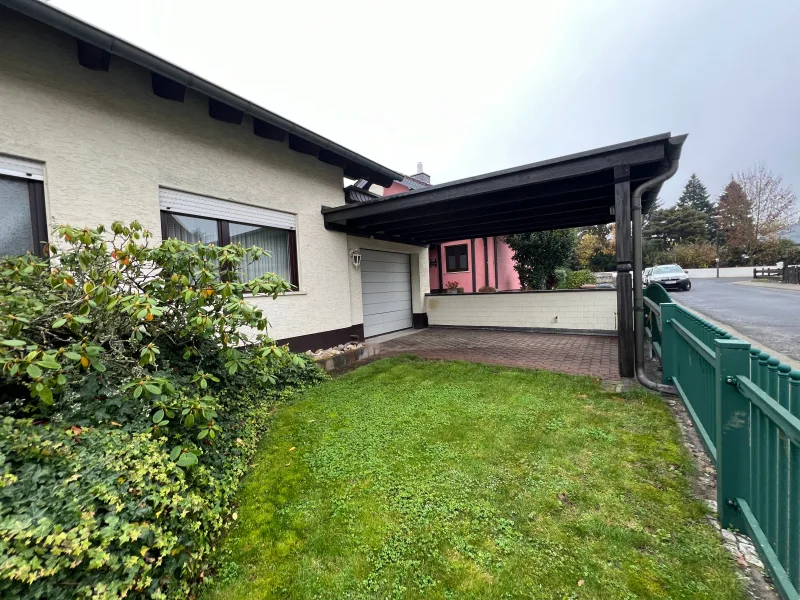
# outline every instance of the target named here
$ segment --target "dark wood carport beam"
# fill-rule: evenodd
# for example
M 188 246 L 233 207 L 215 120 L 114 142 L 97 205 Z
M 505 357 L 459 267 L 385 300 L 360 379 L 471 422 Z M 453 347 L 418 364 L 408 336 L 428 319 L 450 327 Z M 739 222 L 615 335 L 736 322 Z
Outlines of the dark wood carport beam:
M 468 216 L 472 214 L 484 214 L 489 207 L 494 215 L 517 211 L 522 207 L 530 209 L 560 206 L 575 202 L 595 201 L 602 198 L 611 198 L 608 205 L 613 205 L 613 172 L 609 170 L 601 173 L 594 173 L 588 178 L 583 178 L 578 182 L 567 182 L 559 181 L 521 189 L 513 189 L 491 195 L 491 206 L 487 207 L 486 196 L 463 198 L 455 207 L 451 203 L 435 204 L 404 210 L 399 210 L 360 218 L 349 216 L 348 225 L 364 226 L 377 225 L 390 225 L 403 228 L 421 222 L 429 223 L 436 220 L 431 218 L 446 215 L 451 219 L 457 214 L 461 216 Z M 631 178 L 632 187 L 651 179 L 653 174 L 648 172 Z
M 326 224 L 326 229 L 360 237 L 364 237 L 378 240 L 395 242 L 409 245 L 422 246 L 427 246 L 428 242 L 422 242 L 419 240 L 403 236 L 385 235 L 378 233 L 372 233 L 361 230 L 357 230 L 336 224 Z
M 546 220 L 550 217 L 560 221 L 571 214 L 599 216 L 606 217 L 608 222 L 614 220 L 609 206 L 588 208 L 584 207 L 560 209 L 551 206 L 544 210 L 530 209 L 523 211 L 516 211 L 512 213 L 497 215 L 493 212 L 488 216 L 479 216 L 466 219 L 455 218 L 449 221 L 446 226 L 437 226 L 431 223 L 401 229 L 394 226 L 381 230 L 385 233 L 399 232 L 415 237 L 423 238 L 432 232 L 448 232 L 458 230 L 470 231 L 476 228 L 491 229 L 494 225 L 501 224 L 509 226 L 513 226 L 519 223 L 529 223 L 531 218 L 537 217 L 541 220 Z
M 591 181 L 583 182 L 578 186 L 574 183 L 567 185 L 563 182 L 545 184 L 533 190 L 530 188 L 514 189 L 492 194 L 492 210 L 514 209 L 514 205 L 522 203 L 529 206 L 535 201 L 543 206 L 560 203 L 561 198 L 565 200 L 601 195 L 600 190 L 604 190 L 603 195 L 608 195 L 608 191 L 613 185 L 613 179 L 610 173 L 593 174 Z M 382 212 L 368 216 L 360 216 L 348 213 L 348 222 L 352 224 L 365 225 L 391 222 L 403 226 L 406 222 L 452 214 L 453 208 L 452 203 L 439 204 L 437 203 L 404 210 L 397 210 L 390 213 Z M 472 210 L 483 211 L 487 209 L 485 196 L 462 198 L 458 204 L 458 210 L 463 211 Z M 377 201 L 385 201 L 384 197 Z
M 611 154 L 601 154 L 577 158 L 568 157 L 540 163 L 469 179 L 443 184 L 391 196 L 392 210 L 401 210 L 425 206 L 430 204 L 455 200 L 462 200 L 466 197 L 498 193 L 513 188 L 520 188 L 548 181 L 553 181 L 584 176 L 593 173 L 611 169 L 616 165 L 634 162 L 654 162 L 662 160 L 665 155 L 663 144 L 653 144 L 648 142 L 646 146 L 615 151 Z M 329 208 L 325 211 L 326 215 L 334 215 L 347 209 L 347 218 L 351 219 L 384 213 L 386 200 L 382 198 L 354 206 Z M 606 149 L 599 149 L 599 153 Z
M 478 237 L 483 235 L 492 236 L 500 236 L 511 235 L 517 233 L 523 233 L 597 225 L 603 225 L 608 223 L 609 217 L 599 217 L 592 220 L 588 220 L 584 218 L 577 218 L 571 221 L 544 221 L 540 222 L 536 225 L 531 224 L 510 229 L 504 227 L 491 230 L 481 230 L 481 233 L 476 233 L 471 237 Z M 463 233 L 450 233 L 448 236 L 443 234 L 428 238 L 417 238 L 415 241 L 419 244 L 427 244 L 440 243 L 470 238 L 470 234 L 467 234 Z
M 532 215 L 557 214 L 564 210 L 579 210 L 583 207 L 596 207 L 597 201 L 609 197 L 610 193 L 601 194 L 597 191 L 592 197 L 583 196 L 578 198 L 571 196 L 564 196 L 565 200 L 561 202 L 553 201 L 539 204 L 533 200 L 527 200 L 522 202 L 497 206 L 492 203 L 491 210 L 491 217 L 496 220 L 502 220 L 523 217 Z M 371 223 L 372 227 L 384 226 L 386 230 L 400 230 L 405 231 L 435 227 L 440 220 L 427 217 L 425 218 L 410 218 L 399 221 L 387 221 L 383 223 Z M 448 224 L 452 225 L 472 222 L 476 219 L 486 220 L 487 207 L 485 206 L 481 209 L 454 209 L 449 212 Z M 356 226 L 363 226 L 357 219 L 349 224 Z
M 633 377 L 635 373 L 634 352 L 633 305 L 633 292 L 631 275 L 633 258 L 631 224 L 630 165 L 621 165 L 614 168 L 615 186 L 615 210 L 617 278 L 618 349 L 619 372 L 622 377 Z

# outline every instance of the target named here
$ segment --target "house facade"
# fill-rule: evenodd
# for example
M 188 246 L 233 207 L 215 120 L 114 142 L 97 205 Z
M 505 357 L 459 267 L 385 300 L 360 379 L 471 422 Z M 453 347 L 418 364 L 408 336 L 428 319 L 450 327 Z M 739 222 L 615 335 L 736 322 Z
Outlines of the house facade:
M 518 275 L 514 268 L 513 252 L 501 237 L 490 236 L 485 238 L 467 239 L 432 245 L 429 249 L 429 285 L 432 292 L 443 292 L 448 283 L 454 282 L 458 287 L 468 293 L 473 293 L 484 287 L 488 286 L 500 291 L 520 290 L 520 285 Z M 362 179 L 355 183 L 354 188 L 370 194 L 374 197 L 383 196 L 390 196 L 420 189 L 431 186 L 430 176 L 423 171 L 422 163 L 417 163 L 417 172 L 413 175 L 406 175 L 401 181 L 394 181 L 386 189 Z M 370 198 L 365 194 L 359 198 L 351 197 L 354 202 L 366 200 Z
M 254 296 L 250 301 L 263 308 L 271 324 L 269 335 L 298 351 L 320 348 L 415 325 L 425 326 L 424 297 L 429 290 L 428 252 L 426 247 L 355 237 L 325 228 L 320 208 L 344 205 L 343 177 L 362 177 L 388 187 L 402 176 L 117 38 L 36 0 L 0 0 L 0 204 L 7 217 L 0 222 L 0 255 L 39 251 L 56 225 L 66 223 L 79 227 L 137 220 L 157 238 L 176 237 L 190 242 L 259 244 L 273 255 L 252 268 L 278 273 L 294 284 L 295 290 L 276 299 Z

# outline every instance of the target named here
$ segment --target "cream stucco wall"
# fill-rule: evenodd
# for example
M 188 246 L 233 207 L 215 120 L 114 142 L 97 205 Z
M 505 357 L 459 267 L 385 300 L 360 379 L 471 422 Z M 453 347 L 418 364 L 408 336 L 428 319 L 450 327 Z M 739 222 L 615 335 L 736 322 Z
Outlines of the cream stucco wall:
M 587 290 L 583 291 L 561 291 L 482 294 L 431 295 L 426 297 L 426 306 L 430 325 L 478 327 L 577 330 L 613 332 L 617 330 L 616 315 L 616 290 Z
M 271 336 L 281 339 L 361 324 L 360 278 L 352 285 L 347 235 L 325 231 L 319 207 L 343 204 L 342 170 L 288 149 L 288 145 L 254 136 L 251 118 L 246 115 L 243 125 L 226 124 L 208 117 L 207 98 L 188 89 L 184 104 L 159 98 L 152 93 L 150 71 L 113 56 L 109 72 L 94 72 L 78 65 L 75 39 L 0 7 L 0 153 L 44 162 L 48 224 L 92 225 L 137 219 L 158 237 L 161 232 L 157 189 L 161 186 L 297 214 L 300 292 L 277 299 L 257 298 L 253 302 L 263 306 L 272 324 Z M 358 291 L 356 305 L 352 300 L 355 287 Z

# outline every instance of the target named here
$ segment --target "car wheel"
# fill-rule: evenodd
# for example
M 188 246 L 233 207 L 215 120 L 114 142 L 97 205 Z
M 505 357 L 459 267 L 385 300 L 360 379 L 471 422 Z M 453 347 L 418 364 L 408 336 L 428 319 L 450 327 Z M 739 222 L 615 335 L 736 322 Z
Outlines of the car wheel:
M 683 291 L 690 291 L 692 286 L 690 281 L 687 281 L 687 282 L 683 289 L 685 290 Z

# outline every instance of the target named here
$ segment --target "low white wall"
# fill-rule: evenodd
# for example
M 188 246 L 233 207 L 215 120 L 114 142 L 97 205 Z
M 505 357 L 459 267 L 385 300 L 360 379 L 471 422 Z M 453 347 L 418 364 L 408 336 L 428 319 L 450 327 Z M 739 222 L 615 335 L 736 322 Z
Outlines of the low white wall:
M 719 268 L 719 278 L 749 277 L 752 278 L 754 268 L 776 268 L 775 264 L 770 266 L 742 267 L 737 267 Z M 687 269 L 690 278 L 702 279 L 703 278 L 716 278 L 717 274 L 716 268 L 707 268 L 703 269 Z
M 426 305 L 429 325 L 476 327 L 584 330 L 615 332 L 617 328 L 616 317 L 616 290 L 576 290 L 572 291 L 554 291 L 476 294 L 426 295 Z
M 769 268 L 776 269 L 776 265 L 770 265 L 766 266 L 746 267 L 735 267 L 719 268 L 719 278 L 735 278 L 748 277 L 752 278 L 754 268 Z M 717 278 L 717 269 L 715 268 L 687 269 L 690 278 L 700 279 L 707 278 Z M 616 279 L 617 272 L 606 272 L 602 273 L 594 273 L 598 283 L 613 283 Z

